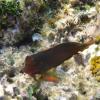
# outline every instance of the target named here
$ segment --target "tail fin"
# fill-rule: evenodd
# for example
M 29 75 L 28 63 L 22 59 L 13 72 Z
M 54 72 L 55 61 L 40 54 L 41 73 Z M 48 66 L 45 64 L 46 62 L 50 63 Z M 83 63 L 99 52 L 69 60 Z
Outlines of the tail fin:
M 88 40 L 89 41 L 84 42 L 84 45 L 87 47 L 95 43 L 96 41 L 96 40 L 92 38 Z
M 83 50 L 88 48 L 88 47 L 96 42 L 95 39 L 92 38 L 90 39 L 87 41 L 86 41 L 81 45 L 80 50 L 80 51 L 84 51 Z

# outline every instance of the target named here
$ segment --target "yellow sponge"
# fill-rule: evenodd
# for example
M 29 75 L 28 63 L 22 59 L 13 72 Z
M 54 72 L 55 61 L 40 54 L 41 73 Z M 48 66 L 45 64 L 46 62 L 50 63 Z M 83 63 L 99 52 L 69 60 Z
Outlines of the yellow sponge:
M 91 65 L 91 69 L 89 69 L 93 72 L 92 73 L 95 77 L 97 81 L 100 81 L 100 56 L 96 56 L 92 58 L 91 59 L 90 61 Z

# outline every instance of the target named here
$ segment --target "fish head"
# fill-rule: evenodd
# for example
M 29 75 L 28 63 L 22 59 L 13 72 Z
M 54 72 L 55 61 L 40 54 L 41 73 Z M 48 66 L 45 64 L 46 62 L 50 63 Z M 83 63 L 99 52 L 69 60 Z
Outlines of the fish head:
M 23 69 L 22 70 L 23 72 L 30 75 L 31 76 L 33 76 L 38 73 L 36 72 L 38 71 L 36 66 L 33 60 L 32 56 L 27 56 L 25 60 L 25 64 Z

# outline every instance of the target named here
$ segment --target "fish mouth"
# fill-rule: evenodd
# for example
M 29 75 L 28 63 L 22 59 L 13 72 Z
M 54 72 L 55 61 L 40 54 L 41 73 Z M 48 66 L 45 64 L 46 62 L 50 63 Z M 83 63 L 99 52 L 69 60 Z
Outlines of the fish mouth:
M 34 75 L 39 73 L 40 72 L 36 69 L 32 69 L 34 68 L 32 67 L 25 68 L 25 67 L 21 69 L 20 72 L 20 73 L 24 74 L 25 73 L 31 76 L 35 76 Z

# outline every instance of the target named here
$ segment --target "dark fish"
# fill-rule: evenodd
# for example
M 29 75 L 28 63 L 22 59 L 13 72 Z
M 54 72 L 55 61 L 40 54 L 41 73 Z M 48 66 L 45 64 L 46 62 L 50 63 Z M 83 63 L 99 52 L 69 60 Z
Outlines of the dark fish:
M 66 60 L 67 60 L 72 57 L 72 56 L 76 54 L 80 51 L 82 51 L 87 48 L 92 44 L 94 43 L 94 41 L 91 41 L 87 42 L 83 44 L 75 42 L 69 42 L 60 44 L 54 47 L 44 51 L 39 52 L 30 56 L 27 56 L 25 60 L 25 67 L 23 68 L 23 72 L 24 72 L 30 75 L 30 76 L 34 76 L 36 74 L 43 74 L 48 71 L 48 70 L 52 68 L 56 68 L 57 66 L 61 64 Z

